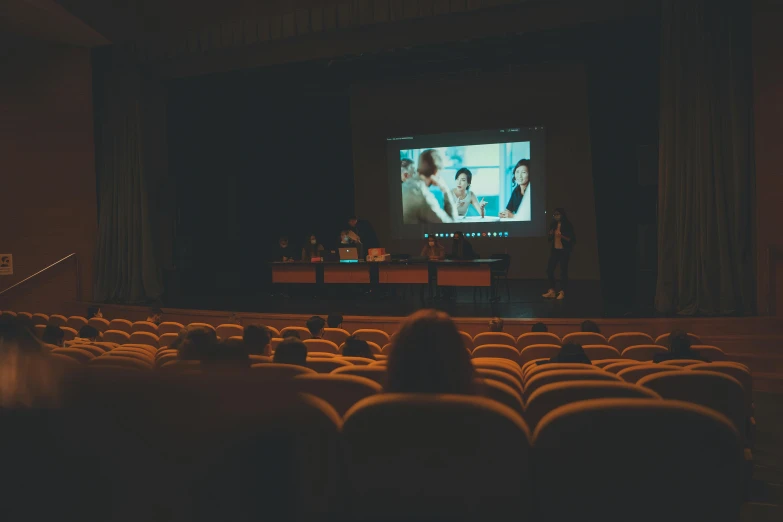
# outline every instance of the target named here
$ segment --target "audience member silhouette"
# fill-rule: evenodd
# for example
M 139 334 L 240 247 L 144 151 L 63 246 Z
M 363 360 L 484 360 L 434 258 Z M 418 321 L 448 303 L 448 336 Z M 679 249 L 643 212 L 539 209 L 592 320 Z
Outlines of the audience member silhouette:
M 593 364 L 589 358 L 585 353 L 581 345 L 576 343 L 565 343 L 555 356 L 551 357 L 549 361 L 537 361 L 537 365 L 552 363 L 574 363 Z
M 503 318 L 495 317 L 489 321 L 489 332 L 503 332 L 504 324 Z
M 545 323 L 541 322 L 536 322 L 533 326 L 531 330 L 533 332 L 539 333 L 544 332 L 548 332 L 548 329 Z
M 328 315 L 327 320 L 327 324 L 329 328 L 341 328 L 344 319 L 342 314 L 335 312 L 333 312 Z
M 388 382 L 387 391 L 409 393 L 439 393 L 474 394 L 474 369 L 470 359 L 470 354 L 466 351 L 457 327 L 446 313 L 430 309 L 416 311 L 404 321 L 394 342 L 388 362 Z
M 366 341 L 357 338 L 353 336 L 349 336 L 345 342 L 342 351 L 343 356 L 361 357 L 375 360 L 375 357 L 369 345 Z
M 601 333 L 599 326 L 594 321 L 590 320 L 586 320 L 581 323 L 581 332 Z
M 162 321 L 163 314 L 162 310 L 158 307 L 154 307 L 150 309 L 146 322 L 147 321 L 155 324 L 159 326 Z
M 74 344 L 82 342 L 87 343 L 97 341 L 100 337 L 100 332 L 95 328 L 89 325 L 85 325 L 80 328 L 78 333 L 78 337 L 74 339 Z
M 203 360 L 211 356 L 217 345 L 217 337 L 215 331 L 209 328 L 197 327 L 187 327 L 180 343 L 178 343 L 178 358 L 182 360 Z
M 102 318 L 103 316 L 101 309 L 99 306 L 90 306 L 87 310 L 87 319 L 94 318 L 92 317 Z
M 269 356 L 271 352 L 271 343 L 272 333 L 267 327 L 260 325 L 249 325 L 244 328 L 244 332 L 243 339 L 245 347 L 249 354 L 265 356 Z
M 273 363 L 289 364 L 293 365 L 306 366 L 307 352 L 307 347 L 302 341 L 296 338 L 288 337 L 279 343 L 275 351 L 273 359 Z
M 665 353 L 657 354 L 653 356 L 653 362 L 658 363 L 664 361 L 676 359 L 687 359 L 700 360 L 706 362 L 710 362 L 708 359 L 691 349 L 691 339 L 684 330 L 673 330 L 669 337 L 669 351 Z
M 322 339 L 326 322 L 322 317 L 318 316 L 313 316 L 306 322 L 306 326 L 310 333 L 312 339 Z
M 41 339 L 44 343 L 56 346 L 61 347 L 63 346 L 65 333 L 59 326 L 51 325 L 47 325 L 44 331 Z

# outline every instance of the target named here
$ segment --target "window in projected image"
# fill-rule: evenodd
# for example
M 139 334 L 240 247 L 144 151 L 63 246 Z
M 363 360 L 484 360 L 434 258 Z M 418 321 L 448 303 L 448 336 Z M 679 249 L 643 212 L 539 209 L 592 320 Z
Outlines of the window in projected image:
M 467 145 L 444 147 L 431 147 L 443 158 L 443 168 L 440 172 L 440 176 L 448 187 L 456 203 L 459 222 L 497 222 L 502 220 L 531 221 L 532 182 L 529 183 L 527 167 L 518 168 L 515 177 L 515 167 L 519 160 L 530 160 L 530 141 L 521 142 Z M 410 160 L 415 170 L 420 156 L 428 147 L 400 150 L 400 160 Z M 436 199 L 439 207 L 443 208 L 443 192 L 433 185 L 429 190 Z M 518 182 L 528 182 L 523 195 Z M 515 188 L 519 194 L 513 197 Z M 482 208 L 485 216 L 481 217 Z

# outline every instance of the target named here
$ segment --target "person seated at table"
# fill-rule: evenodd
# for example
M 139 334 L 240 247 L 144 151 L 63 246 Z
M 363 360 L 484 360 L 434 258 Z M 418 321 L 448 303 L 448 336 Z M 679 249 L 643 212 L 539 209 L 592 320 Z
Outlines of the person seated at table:
M 302 261 L 308 261 L 313 258 L 317 258 L 323 256 L 324 247 L 319 243 L 315 234 L 312 234 L 308 237 L 306 245 L 302 249 Z
M 475 259 L 478 257 L 473 249 L 472 245 L 465 239 L 463 233 L 460 231 L 455 231 L 453 238 L 452 250 L 450 258 L 456 260 L 470 260 Z
M 342 351 L 342 356 L 361 357 L 374 360 L 375 357 L 367 342 L 357 338 L 352 335 L 347 338 L 343 346 Z
M 552 363 L 580 363 L 593 365 L 591 361 L 584 351 L 581 345 L 577 343 L 567 343 L 562 346 L 557 354 L 552 357 L 547 361 L 537 361 L 537 365 Z
M 312 339 L 322 339 L 326 322 L 322 317 L 318 316 L 313 316 L 306 322 L 306 326 L 310 333 Z
M 433 237 L 429 237 L 421 252 L 421 257 L 426 257 L 431 260 L 441 260 L 445 258 L 445 250 L 438 240 Z
M 358 236 L 349 229 L 345 229 L 340 232 L 339 247 L 342 248 L 356 248 L 359 260 L 365 258 L 364 253 L 363 244 L 357 241 Z
M 300 340 L 292 337 L 288 337 L 279 343 L 275 351 L 273 358 L 273 363 L 296 365 L 306 367 L 307 351 L 307 346 Z
M 274 250 L 273 259 L 274 262 L 291 262 L 295 261 L 295 257 L 296 251 L 290 244 L 287 236 L 284 235 L 279 238 L 277 246 Z
M 657 363 L 670 360 L 683 359 L 689 359 L 698 360 L 706 362 L 711 362 L 699 353 L 691 349 L 691 339 L 684 330 L 676 330 L 671 332 L 669 339 L 669 352 L 657 354 L 653 356 L 653 363 Z

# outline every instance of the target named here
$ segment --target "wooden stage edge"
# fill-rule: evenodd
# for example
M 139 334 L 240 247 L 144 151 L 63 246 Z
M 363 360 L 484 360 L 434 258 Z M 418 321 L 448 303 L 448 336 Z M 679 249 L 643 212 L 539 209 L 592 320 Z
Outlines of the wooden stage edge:
M 705 344 L 715 345 L 730 353 L 765 354 L 783 356 L 783 321 L 770 317 L 750 317 L 675 318 L 593 318 L 607 337 L 615 333 L 631 331 L 646 332 L 654 337 L 677 328 L 689 331 L 699 336 Z M 550 331 L 561 336 L 571 332 L 578 331 L 582 318 L 552 318 L 532 319 L 504 318 L 506 332 L 515 336 L 530 331 L 533 324 L 540 321 L 546 324 Z M 205 322 L 216 326 L 228 322 L 230 311 L 163 308 L 164 320 L 185 323 L 192 322 Z M 263 324 L 279 328 L 290 326 L 303 326 L 310 314 L 280 314 L 243 312 L 238 314 L 242 319 L 244 325 Z M 345 315 L 343 327 L 349 331 L 361 328 L 374 328 L 383 330 L 391 334 L 405 317 L 393 316 L 355 316 Z M 149 307 L 124 305 L 100 304 L 105 317 L 109 319 L 118 317 L 141 321 L 146 318 Z M 487 330 L 488 317 L 455 317 L 455 321 L 460 329 L 474 335 Z M 67 315 L 83 315 L 91 302 L 70 302 L 65 305 Z M 322 316 L 326 316 L 329 310 L 324 310 Z

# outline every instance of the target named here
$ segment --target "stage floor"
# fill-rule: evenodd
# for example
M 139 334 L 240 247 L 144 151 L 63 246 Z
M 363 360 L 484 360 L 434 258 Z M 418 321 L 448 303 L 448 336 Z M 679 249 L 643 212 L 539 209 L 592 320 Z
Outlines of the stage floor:
M 389 285 L 378 292 L 366 293 L 362 288 L 345 285 L 327 285 L 316 295 L 314 287 L 291 285 L 285 296 L 261 293 L 257 295 L 183 296 L 177 299 L 165 299 L 165 307 L 194 309 L 228 310 L 243 312 L 293 314 L 324 314 L 334 311 L 347 315 L 384 316 L 404 316 L 422 308 L 435 308 L 445 311 L 455 317 L 559 318 L 610 317 L 629 317 L 628 308 L 623 308 L 614 313 L 611 306 L 603 306 L 599 281 L 572 281 L 566 299 L 560 301 L 541 298 L 548 286 L 546 280 L 511 280 L 508 294 L 503 283 L 498 287 L 499 301 L 490 302 L 487 289 L 476 290 L 475 301 L 473 288 L 455 288 L 441 297 L 430 300 L 425 293 L 423 302 L 420 287 L 413 285 Z M 651 316 L 653 310 L 636 316 Z

